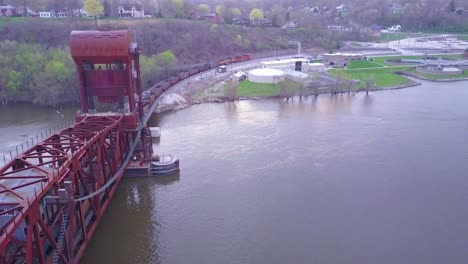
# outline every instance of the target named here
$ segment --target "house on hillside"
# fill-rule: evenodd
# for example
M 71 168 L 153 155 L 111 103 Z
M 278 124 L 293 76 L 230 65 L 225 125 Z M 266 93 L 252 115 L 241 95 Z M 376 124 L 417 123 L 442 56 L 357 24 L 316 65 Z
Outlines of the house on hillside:
M 389 33 L 390 32 L 397 32 L 401 31 L 402 28 L 401 25 L 394 25 L 388 28 Z
M 233 18 L 233 24 L 238 25 L 248 25 L 250 22 L 250 20 L 245 18 Z
M 297 28 L 299 25 L 297 21 L 289 21 L 284 25 L 283 24 L 282 29 L 293 28 Z
M 39 17 L 42 18 L 65 18 L 70 17 L 69 13 L 67 12 L 61 11 L 57 12 L 51 11 L 45 11 L 43 12 L 39 12 Z
M 87 12 L 83 9 L 74 9 L 72 12 L 73 16 L 81 17 L 84 16 L 88 16 Z
M 250 20 L 250 24 L 249 22 L 248 26 L 257 27 L 272 27 L 273 25 L 273 24 L 272 20 L 264 18 L 262 19 L 260 19 Z
M 204 20 L 213 23 L 224 23 L 224 18 L 215 13 L 211 13 L 213 14 L 209 14 L 201 15 L 199 16 L 199 20 Z
M 319 15 L 321 12 L 320 8 L 318 6 L 314 6 L 314 7 L 309 8 L 309 12 L 313 13 L 315 15 Z
M 145 16 L 145 11 L 143 7 L 139 4 L 121 4 L 118 8 L 117 10 L 118 18 L 144 18 Z
M 0 16 L 14 16 L 18 15 L 16 8 L 11 5 L 7 5 L 5 6 L 0 6 Z
M 337 16 L 340 17 L 346 17 L 348 14 L 349 10 L 348 6 L 344 5 L 346 4 L 342 4 L 340 5 L 335 8 Z
M 353 30 L 353 28 L 352 27 L 348 27 L 340 25 L 328 25 L 327 28 L 328 31 L 343 32 L 352 32 Z
M 39 17 L 42 18 L 53 18 L 54 16 L 53 17 L 53 12 L 49 12 L 45 11 L 47 12 L 39 12 Z

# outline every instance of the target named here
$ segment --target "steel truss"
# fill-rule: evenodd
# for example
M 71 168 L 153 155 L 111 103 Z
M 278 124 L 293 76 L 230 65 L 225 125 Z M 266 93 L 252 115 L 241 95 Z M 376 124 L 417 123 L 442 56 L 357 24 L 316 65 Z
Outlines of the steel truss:
M 114 116 L 89 116 L 77 123 L 52 135 L 9 162 L 0 171 L 0 264 L 19 263 L 77 263 L 90 240 L 121 179 L 121 174 L 104 192 L 83 201 L 74 202 L 73 199 L 85 196 L 96 191 L 117 173 L 128 153 L 136 132 L 125 131 L 122 114 Z

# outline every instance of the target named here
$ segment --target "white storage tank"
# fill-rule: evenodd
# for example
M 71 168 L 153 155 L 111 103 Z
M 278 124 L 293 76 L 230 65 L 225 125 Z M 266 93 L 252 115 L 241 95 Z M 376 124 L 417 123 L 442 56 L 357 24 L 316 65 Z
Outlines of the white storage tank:
M 285 74 L 283 71 L 275 69 L 265 68 L 258 68 L 260 69 L 255 69 L 250 71 L 248 74 L 248 80 L 252 82 L 259 83 L 275 83 L 281 82 L 285 80 Z

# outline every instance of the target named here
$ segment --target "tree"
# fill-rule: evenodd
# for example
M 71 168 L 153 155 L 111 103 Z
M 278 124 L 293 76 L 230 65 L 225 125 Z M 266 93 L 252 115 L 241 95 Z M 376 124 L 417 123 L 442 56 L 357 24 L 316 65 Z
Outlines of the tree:
M 449 3 L 448 8 L 447 6 L 447 11 L 451 13 L 454 13 L 456 10 L 456 6 L 454 0 L 451 0 Z
M 171 1 L 172 5 L 172 14 L 174 18 L 182 18 L 184 15 L 184 11 L 183 9 L 185 2 L 184 0 L 173 0 Z
M 272 8 L 271 13 L 271 18 L 274 26 L 281 26 L 285 24 L 286 23 L 285 14 L 289 14 L 289 12 L 287 12 L 287 10 L 279 5 L 275 4 Z
M 216 14 L 218 14 L 220 16 L 224 17 L 225 13 L 225 6 L 223 5 L 216 5 L 215 10 Z
M 104 8 L 104 16 L 111 16 L 111 8 L 110 4 L 108 0 L 104 0 L 103 6 Z
M 167 50 L 155 56 L 157 64 L 166 71 L 166 75 L 176 64 L 177 63 L 177 59 L 173 52 L 169 50 Z
M 229 13 L 233 16 L 231 17 L 240 17 L 241 15 L 241 10 L 238 8 L 232 8 Z
M 257 8 L 253 8 L 250 13 L 249 16 L 250 20 L 255 20 L 262 19 L 264 18 L 264 14 L 262 9 Z
M 196 8 L 197 11 L 202 14 L 208 14 L 210 11 L 210 6 L 206 4 L 199 4 Z
M 225 95 L 227 98 L 227 99 L 231 101 L 237 99 L 237 92 L 238 84 L 234 81 L 232 77 L 227 80 L 225 86 L 224 85 L 225 91 Z
M 84 3 L 84 9 L 88 15 L 93 16 L 95 19 L 96 25 L 99 29 L 98 23 L 99 15 L 103 13 L 104 9 L 104 7 L 99 0 L 85 0 Z

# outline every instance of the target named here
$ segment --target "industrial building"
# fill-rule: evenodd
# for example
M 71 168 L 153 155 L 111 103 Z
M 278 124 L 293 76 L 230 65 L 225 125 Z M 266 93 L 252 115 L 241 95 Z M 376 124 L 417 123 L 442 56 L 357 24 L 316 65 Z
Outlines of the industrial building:
M 252 82 L 259 83 L 272 83 L 277 84 L 275 83 L 281 82 L 285 80 L 285 73 L 282 71 L 277 69 L 265 68 L 258 68 L 260 69 L 256 69 L 249 71 L 248 76 L 248 80 Z
M 282 70 L 287 70 L 304 71 L 308 71 L 309 69 L 308 64 L 308 60 L 304 58 L 291 58 L 289 59 L 281 59 L 266 61 L 261 62 L 261 65 L 267 68 L 277 69 Z
M 347 66 L 348 62 L 350 61 L 357 60 L 361 60 L 365 59 L 364 55 L 363 54 L 355 53 L 331 53 L 329 54 L 324 54 L 323 56 L 323 60 L 324 64 L 329 65 L 331 65 L 343 67 Z
M 305 58 L 291 58 L 287 59 L 280 59 L 260 62 L 263 67 L 281 70 L 286 72 L 290 71 L 305 72 L 326 72 L 326 66 L 321 63 L 311 63 Z

